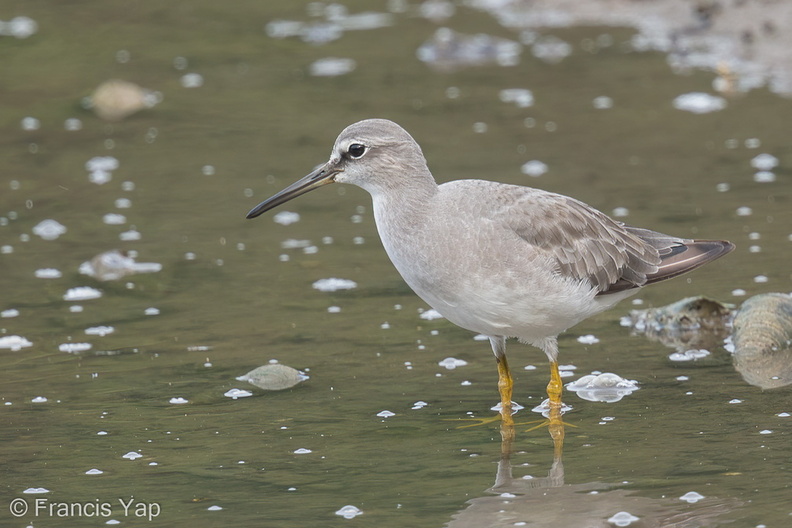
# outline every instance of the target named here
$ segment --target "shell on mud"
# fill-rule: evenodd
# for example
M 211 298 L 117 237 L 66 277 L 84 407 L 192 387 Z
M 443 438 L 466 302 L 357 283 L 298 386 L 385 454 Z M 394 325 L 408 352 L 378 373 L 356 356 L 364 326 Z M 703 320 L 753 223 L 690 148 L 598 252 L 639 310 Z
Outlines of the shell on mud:
M 766 389 L 784 386 L 792 383 L 792 296 L 780 293 L 769 293 L 752 297 L 744 302 L 734 318 L 732 339 L 734 366 L 748 383 Z
M 266 390 L 283 390 L 292 387 L 309 378 L 309 377 L 302 372 L 286 365 L 278 364 L 268 364 L 254 369 L 242 376 L 235 378 L 240 381 L 246 381 L 259 388 Z

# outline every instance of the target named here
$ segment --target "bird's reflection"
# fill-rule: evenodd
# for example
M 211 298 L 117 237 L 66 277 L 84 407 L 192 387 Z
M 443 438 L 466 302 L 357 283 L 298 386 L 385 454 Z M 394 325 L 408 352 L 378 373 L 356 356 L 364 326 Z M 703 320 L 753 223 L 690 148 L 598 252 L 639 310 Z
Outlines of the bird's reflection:
M 616 489 L 616 485 L 600 482 L 577 484 L 565 484 L 565 473 L 562 459 L 565 429 L 560 407 L 551 407 L 548 426 L 553 445 L 553 457 L 547 477 L 527 479 L 513 476 L 511 457 L 516 436 L 515 425 L 509 418 L 501 421 L 501 453 L 493 486 L 483 492 L 482 496 L 469 500 L 466 507 L 455 514 L 447 524 L 446 528 L 493 528 L 521 526 L 534 527 L 564 527 L 611 528 L 615 526 L 630 526 L 644 528 L 701 528 L 719 525 L 724 515 L 738 507 L 740 503 L 734 499 L 705 498 L 694 504 L 688 504 L 678 499 L 659 499 L 637 496 L 632 490 Z

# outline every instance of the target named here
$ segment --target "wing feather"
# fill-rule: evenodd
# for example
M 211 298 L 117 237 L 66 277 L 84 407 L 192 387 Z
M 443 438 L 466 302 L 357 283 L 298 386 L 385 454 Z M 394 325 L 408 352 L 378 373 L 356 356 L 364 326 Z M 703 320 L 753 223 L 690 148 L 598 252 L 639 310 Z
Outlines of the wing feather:
M 588 281 L 601 295 L 624 291 L 678 276 L 724 255 L 735 248 L 729 241 L 682 239 L 646 229 L 632 227 L 612 219 L 603 213 L 575 199 L 561 195 L 527 187 L 496 184 L 490 197 L 494 200 L 486 205 L 484 215 L 490 216 L 494 223 L 505 226 L 520 238 L 555 261 L 558 274 L 580 280 Z M 482 185 L 491 186 L 492 182 L 477 182 Z
M 557 263 L 558 273 L 581 280 L 587 280 L 602 293 L 610 290 L 612 286 L 621 282 L 630 287 L 638 287 L 646 283 L 648 274 L 656 272 L 661 261 L 658 249 L 631 232 L 622 224 L 581 202 L 564 196 L 537 190 L 527 189 L 516 202 L 508 205 L 501 213 L 508 215 L 510 228 L 521 238 L 535 247 L 547 253 Z

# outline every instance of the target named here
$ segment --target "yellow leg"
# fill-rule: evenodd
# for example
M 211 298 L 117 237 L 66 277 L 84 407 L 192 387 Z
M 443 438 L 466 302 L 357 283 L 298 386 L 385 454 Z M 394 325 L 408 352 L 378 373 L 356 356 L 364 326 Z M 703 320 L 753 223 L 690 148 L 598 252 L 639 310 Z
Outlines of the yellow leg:
M 512 403 L 513 381 L 508 363 L 505 355 L 496 358 L 497 362 L 499 380 L 498 381 L 498 387 L 501 399 L 501 415 L 504 424 L 513 425 L 512 410 L 511 401 Z
M 557 361 L 550 361 L 551 373 L 551 379 L 547 386 L 547 394 L 549 398 L 551 408 L 553 405 L 560 407 L 561 403 L 561 398 L 563 387 Z
M 551 437 L 553 439 L 555 455 L 560 458 L 563 447 L 563 443 L 565 434 L 561 411 L 562 407 L 561 397 L 563 388 L 557 361 L 550 361 L 551 373 L 551 378 L 547 388 L 547 392 L 549 399 L 549 406 L 550 410 L 549 415 L 548 426 Z

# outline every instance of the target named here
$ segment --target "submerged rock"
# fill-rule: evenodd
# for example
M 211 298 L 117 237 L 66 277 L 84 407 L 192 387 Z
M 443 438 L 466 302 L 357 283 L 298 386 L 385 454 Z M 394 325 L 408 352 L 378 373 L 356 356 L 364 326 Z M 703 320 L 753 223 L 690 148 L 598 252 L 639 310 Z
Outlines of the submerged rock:
M 141 110 L 152 107 L 162 101 L 161 93 L 145 89 L 131 82 L 115 79 L 101 83 L 90 97 L 90 106 L 99 117 L 108 121 L 119 121 Z
M 97 255 L 90 260 L 81 264 L 78 271 L 82 274 L 90 276 L 100 281 L 116 280 L 126 276 L 138 273 L 149 273 L 161 271 L 162 265 L 158 263 L 137 263 L 134 259 L 125 253 L 118 250 L 111 250 Z
M 766 389 L 789 385 L 792 381 L 792 296 L 780 293 L 769 293 L 748 298 L 734 317 L 732 341 L 734 348 L 733 354 L 735 367 L 748 383 Z
M 704 327 L 716 327 L 721 325 L 730 318 L 734 305 L 729 305 L 704 297 L 699 296 L 686 298 L 671 304 L 661 307 L 642 310 L 634 310 L 629 313 L 635 329 L 643 328 L 647 331 L 658 331 L 698 329 Z
M 246 381 L 257 387 L 266 390 L 283 390 L 292 387 L 305 380 L 310 378 L 302 372 L 288 366 L 280 364 L 269 364 L 254 369 L 242 376 L 235 378 L 240 381 Z
M 734 305 L 724 304 L 714 300 L 699 296 L 686 298 L 666 306 L 641 310 L 632 310 L 626 320 L 626 325 L 632 327 L 635 332 L 646 335 L 649 339 L 659 342 L 682 353 L 692 349 L 711 349 L 722 345 L 723 341 L 729 334 Z

